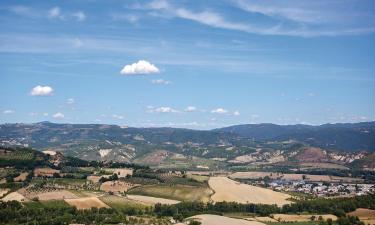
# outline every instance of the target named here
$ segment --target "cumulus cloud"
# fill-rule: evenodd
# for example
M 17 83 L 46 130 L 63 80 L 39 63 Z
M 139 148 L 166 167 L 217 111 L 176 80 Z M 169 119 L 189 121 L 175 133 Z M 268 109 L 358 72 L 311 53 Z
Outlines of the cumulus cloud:
M 12 110 L 5 110 L 4 109 L 3 114 L 12 114 L 15 112 Z
M 167 106 L 159 107 L 148 106 L 147 108 L 147 112 L 150 113 L 176 113 L 180 111 L 177 110 Z
M 36 86 L 31 90 L 30 95 L 35 96 L 49 96 L 53 95 L 54 89 L 49 86 L 43 86 L 40 85 Z
M 132 64 L 126 65 L 125 65 L 121 71 L 121 74 L 125 75 L 129 75 L 146 74 L 159 73 L 160 71 L 155 65 L 150 63 L 150 62 L 144 60 L 140 60 L 137 62 Z
M 79 22 L 84 21 L 86 19 L 86 15 L 85 13 L 81 11 L 76 11 L 78 12 L 75 12 L 71 15 Z
M 170 81 L 161 79 L 157 79 L 155 80 L 151 80 L 151 83 L 161 85 L 167 85 L 173 83 Z
M 237 110 L 233 112 L 234 117 L 235 116 L 239 116 L 240 114 L 241 113 Z
M 59 112 L 56 113 L 51 116 L 56 119 L 63 119 L 65 117 L 63 113 Z
M 225 109 L 223 108 L 217 108 L 212 110 L 211 109 L 211 113 L 221 114 L 225 114 L 229 112 Z
M 66 103 L 69 104 L 74 104 L 75 102 L 76 101 L 72 98 L 68 98 L 70 99 L 67 99 Z
M 183 111 L 188 112 L 193 112 L 197 111 L 197 108 L 194 106 L 187 106 L 189 107 L 185 107 L 187 108 Z

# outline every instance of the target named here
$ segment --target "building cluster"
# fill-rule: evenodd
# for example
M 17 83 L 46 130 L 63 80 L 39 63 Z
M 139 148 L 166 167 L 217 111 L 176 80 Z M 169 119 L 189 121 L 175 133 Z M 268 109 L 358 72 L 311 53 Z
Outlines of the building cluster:
M 276 180 L 269 183 L 269 186 L 275 190 L 280 191 L 300 192 L 301 193 L 310 194 L 319 197 L 332 197 L 337 196 L 341 197 L 358 196 L 370 194 L 375 193 L 375 184 L 357 184 L 351 183 L 329 182 L 307 182 L 303 180 L 301 181 L 292 181 Z

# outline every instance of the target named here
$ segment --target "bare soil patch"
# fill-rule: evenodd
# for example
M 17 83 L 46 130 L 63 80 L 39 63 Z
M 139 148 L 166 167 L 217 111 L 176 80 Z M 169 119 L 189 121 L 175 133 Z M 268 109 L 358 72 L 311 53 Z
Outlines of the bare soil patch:
M 348 215 L 354 216 L 358 216 L 360 220 L 366 224 L 368 224 L 375 225 L 375 210 L 368 209 L 362 208 L 358 208 L 358 209 L 352 212 L 348 213 Z
M 69 204 L 69 205 L 74 206 L 78 209 L 91 209 L 92 207 L 99 208 L 108 208 L 110 207 L 101 201 L 96 197 L 85 197 L 87 198 L 71 199 L 65 199 L 63 200 Z
M 286 200 L 291 197 L 290 195 L 278 192 L 268 189 L 245 184 L 240 183 L 230 179 L 226 177 L 210 177 L 209 182 L 210 187 L 216 192 L 210 198 L 215 202 L 220 202 L 224 201 L 231 202 L 231 201 L 240 203 L 271 204 L 276 204 L 280 206 L 291 203 L 290 201 Z
M 29 201 L 26 197 L 21 194 L 17 192 L 12 192 L 10 193 L 1 199 L 1 200 L 5 202 L 9 201 L 13 201 L 24 202 Z
M 27 172 L 24 172 L 22 173 L 18 176 L 13 179 L 16 183 L 17 182 L 25 181 L 28 174 Z

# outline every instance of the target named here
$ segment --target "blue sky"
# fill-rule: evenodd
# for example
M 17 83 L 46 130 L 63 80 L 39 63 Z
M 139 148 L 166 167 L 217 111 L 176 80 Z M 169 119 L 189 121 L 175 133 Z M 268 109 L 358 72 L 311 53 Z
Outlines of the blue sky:
M 208 129 L 242 123 L 313 124 L 368 121 L 375 121 L 375 3 L 371 0 L 285 1 L 249 0 L 197 1 L 104 1 L 88 0 L 84 1 L 0 1 L 0 98 L 0 123 L 51 121 L 61 123 L 106 123 L 140 127 L 159 126 L 184 127 L 196 129 Z

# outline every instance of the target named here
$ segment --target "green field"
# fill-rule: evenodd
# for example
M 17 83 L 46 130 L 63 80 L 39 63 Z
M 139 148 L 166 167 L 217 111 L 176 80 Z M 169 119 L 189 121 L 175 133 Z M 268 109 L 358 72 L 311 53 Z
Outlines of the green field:
M 193 201 L 199 201 L 208 202 L 210 199 L 210 195 L 212 194 L 212 190 L 207 187 L 203 186 L 198 186 L 176 185 L 146 185 L 144 186 L 137 187 L 128 191 L 129 194 L 145 195 L 148 196 L 164 198 L 190 202 Z
M 130 200 L 123 197 L 112 195 L 107 195 L 99 198 L 99 199 L 112 208 L 121 211 L 138 210 L 143 210 L 148 206 L 139 203 L 135 201 Z

